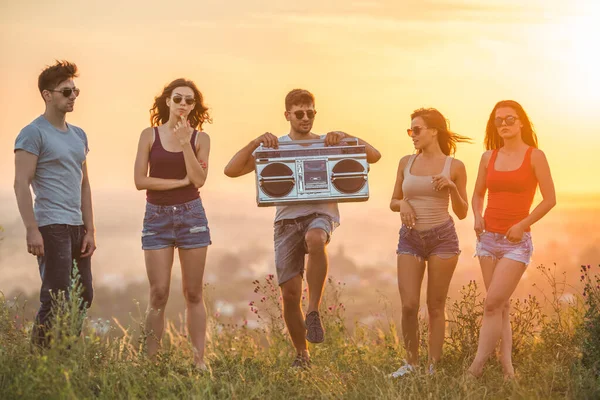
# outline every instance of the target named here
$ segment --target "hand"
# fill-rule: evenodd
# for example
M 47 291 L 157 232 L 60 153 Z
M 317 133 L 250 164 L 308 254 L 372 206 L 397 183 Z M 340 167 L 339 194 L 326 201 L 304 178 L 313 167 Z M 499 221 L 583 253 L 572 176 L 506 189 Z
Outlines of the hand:
M 474 224 L 474 228 L 475 232 L 478 237 L 485 231 L 485 222 L 484 218 L 480 215 L 476 215 L 475 217 Z
M 255 147 L 259 147 L 261 143 L 262 143 L 264 147 L 267 147 L 277 149 L 278 147 L 279 142 L 277 137 L 271 133 L 270 132 L 266 132 L 260 136 L 253 141 Z
M 85 234 L 82 241 L 81 254 L 81 258 L 89 257 L 93 254 L 96 249 L 95 238 L 94 232 L 93 231 L 89 231 L 85 233 Z
M 432 184 L 434 188 L 434 190 L 439 191 L 444 189 L 448 189 L 452 190 L 457 188 L 453 181 L 451 181 L 448 177 L 441 175 L 437 175 L 432 177 Z
M 187 186 L 191 184 L 191 180 L 190 180 L 188 175 L 186 175 L 184 179 L 181 180 L 182 186 L 183 187 Z
M 173 132 L 175 136 L 179 141 L 182 146 L 191 141 L 191 137 L 193 132 L 190 125 L 188 120 L 186 119 L 184 115 L 181 115 L 180 119 L 177 123 Z
M 410 229 L 412 229 L 416 224 L 417 217 L 411 205 L 405 200 L 401 200 L 400 205 L 400 214 L 402 223 Z
M 325 139 L 324 139 L 326 147 L 327 146 L 331 146 L 338 145 L 344 138 L 348 138 L 350 136 L 345 133 L 340 131 L 333 131 L 327 133 Z
M 26 235 L 26 240 L 28 253 L 29 253 L 35 256 L 44 256 L 44 247 L 43 238 L 38 228 L 37 227 L 32 229 L 28 229 Z
M 518 223 L 509 228 L 509 229 L 506 234 L 505 237 L 509 242 L 513 243 L 517 243 L 521 241 L 522 240 L 525 229 L 520 223 Z

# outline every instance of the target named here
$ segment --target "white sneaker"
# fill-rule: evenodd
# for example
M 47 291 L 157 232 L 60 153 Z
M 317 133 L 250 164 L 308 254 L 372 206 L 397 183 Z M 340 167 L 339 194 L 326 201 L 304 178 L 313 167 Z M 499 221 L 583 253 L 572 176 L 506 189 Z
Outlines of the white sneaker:
M 428 371 L 429 375 L 434 375 L 435 373 L 435 369 L 434 364 L 430 364 L 429 369 Z
M 415 368 L 404 360 L 404 365 L 402 366 L 396 371 L 389 375 L 392 378 L 397 378 L 414 372 Z

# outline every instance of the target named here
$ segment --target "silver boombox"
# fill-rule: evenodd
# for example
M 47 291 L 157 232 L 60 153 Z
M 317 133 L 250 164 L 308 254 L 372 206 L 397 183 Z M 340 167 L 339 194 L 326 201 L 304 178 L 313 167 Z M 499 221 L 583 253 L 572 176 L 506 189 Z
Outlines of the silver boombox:
M 255 151 L 255 164 L 257 195 L 257 203 L 260 207 L 303 203 L 334 202 L 353 202 L 366 201 L 369 197 L 368 176 L 369 166 L 367 162 L 365 146 L 359 144 L 357 139 L 347 137 L 339 146 L 325 146 L 323 139 L 280 142 L 278 150 L 261 146 Z

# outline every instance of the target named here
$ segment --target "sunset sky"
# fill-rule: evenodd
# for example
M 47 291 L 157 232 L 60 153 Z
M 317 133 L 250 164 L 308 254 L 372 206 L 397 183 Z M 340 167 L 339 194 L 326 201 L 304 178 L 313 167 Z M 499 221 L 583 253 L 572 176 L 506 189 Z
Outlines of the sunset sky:
M 299 86 L 314 92 L 319 113 L 313 129 L 317 134 L 339 129 L 363 138 L 382 151 L 383 159 L 371 169 L 372 198 L 383 205 L 390 199 L 398 158 L 413 151 L 406 133 L 411 110 L 424 106 L 436 107 L 450 120 L 452 129 L 475 139 L 475 144 L 460 146 L 457 156 L 467 164 L 470 190 L 474 181 L 483 141 L 485 124 L 494 103 L 505 98 L 520 101 L 535 125 L 541 146 L 549 159 L 558 193 L 600 193 L 598 158 L 600 147 L 600 61 L 597 39 L 600 35 L 600 5 L 597 1 L 519 0 L 469 0 L 390 1 L 306 0 L 301 2 L 237 0 L 233 1 L 44 1 L 1 2 L 0 11 L 0 106 L 4 113 L 0 121 L 0 188 L 12 191 L 14 140 L 20 129 L 45 110 L 36 85 L 40 71 L 56 59 L 68 59 L 79 65 L 81 95 L 67 120 L 82 127 L 88 134 L 91 150 L 88 160 L 93 189 L 134 189 L 132 173 L 138 135 L 149 123 L 149 107 L 164 85 L 180 76 L 194 80 L 204 95 L 215 122 L 203 128 L 212 137 L 211 170 L 206 190 L 236 193 L 247 190 L 254 197 L 253 177 L 235 180 L 224 177 L 223 166 L 240 147 L 266 130 L 279 135 L 287 133 L 288 126 L 283 116 L 283 98 L 288 91 Z

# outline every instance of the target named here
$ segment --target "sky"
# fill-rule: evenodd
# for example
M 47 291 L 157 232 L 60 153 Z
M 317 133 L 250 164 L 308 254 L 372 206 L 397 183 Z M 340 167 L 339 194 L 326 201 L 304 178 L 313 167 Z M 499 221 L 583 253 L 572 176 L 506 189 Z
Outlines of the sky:
M 76 84 L 82 92 L 68 121 L 86 130 L 91 148 L 87 161 L 93 190 L 134 191 L 133 164 L 140 132 L 149 125 L 149 110 L 155 97 L 170 80 L 184 76 L 195 81 L 204 95 L 215 123 L 204 125 L 212 141 L 209 180 L 203 190 L 253 198 L 255 191 L 252 175 L 236 180 L 223 176 L 222 169 L 236 150 L 267 130 L 280 136 L 288 132 L 282 101 L 289 90 L 299 87 L 314 92 L 318 112 L 313 131 L 319 133 L 341 130 L 363 138 L 379 149 L 384 157 L 370 171 L 371 195 L 375 206 L 387 207 L 392 192 L 398 159 L 414 150 L 406 133 L 412 110 L 422 107 L 436 107 L 447 117 L 454 131 L 473 138 L 476 143 L 461 145 L 456 156 L 466 163 L 471 191 L 483 147 L 485 123 L 496 101 L 511 98 L 521 103 L 534 123 L 541 147 L 548 157 L 558 193 L 580 194 L 600 192 L 596 157 L 600 149 L 600 120 L 596 117 L 600 104 L 600 60 L 596 38 L 600 37 L 600 3 L 592 0 L 469 1 L 465 0 L 390 1 L 310 0 L 299 2 L 236 0 L 228 1 L 78 1 L 0 0 L 0 108 L 5 113 L 0 120 L 0 189 L 11 192 L 14 173 L 13 145 L 17 132 L 45 110 L 37 88 L 37 75 L 57 58 L 76 62 L 81 72 Z

